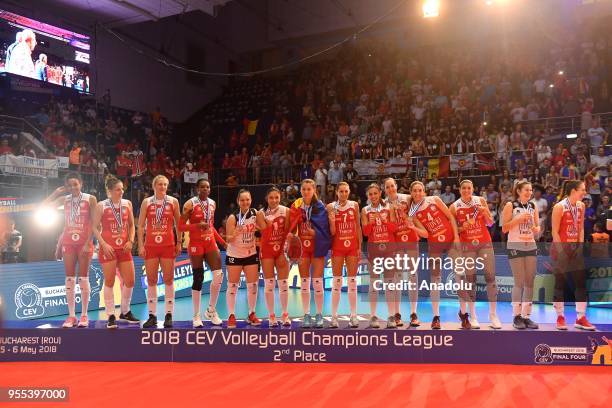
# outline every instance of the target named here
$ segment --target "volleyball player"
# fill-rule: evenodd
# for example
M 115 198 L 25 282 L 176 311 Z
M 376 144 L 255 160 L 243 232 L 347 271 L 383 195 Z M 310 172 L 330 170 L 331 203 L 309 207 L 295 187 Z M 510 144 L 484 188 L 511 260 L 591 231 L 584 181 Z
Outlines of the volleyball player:
M 210 190 L 210 185 L 207 179 L 199 179 L 196 184 L 197 188 L 197 195 L 186 202 L 183 207 L 183 212 L 179 224 L 179 231 L 189 231 L 189 254 L 193 273 L 192 298 L 194 314 L 193 323 L 194 328 L 203 327 L 200 312 L 201 294 L 204 278 L 204 259 L 212 271 L 212 281 L 210 285 L 210 300 L 204 315 L 214 325 L 221 325 L 222 321 L 219 317 L 216 309 L 216 305 L 223 280 L 223 273 L 221 267 L 221 255 L 216 243 L 218 241 L 225 247 L 225 242 L 219 235 L 214 226 L 214 216 L 216 208 L 216 202 L 209 198 Z
M 276 187 L 271 187 L 266 194 L 266 206 L 260 211 L 266 226 L 262 229 L 261 250 L 261 263 L 265 282 L 264 287 L 265 299 L 269 315 L 269 326 L 273 328 L 277 323 L 274 304 L 275 272 L 276 268 L 276 280 L 278 281 L 279 295 L 282 311 L 280 323 L 284 326 L 291 326 L 291 321 L 288 314 L 288 286 L 289 264 L 283 251 L 290 224 L 289 209 L 284 206 L 280 205 L 281 191 Z
M 586 274 L 583 256 L 584 230 L 584 219 L 585 209 L 582 199 L 586 195 L 585 182 L 577 180 L 570 180 L 565 183 L 564 198 L 553 207 L 552 214 L 552 227 L 553 245 L 551 249 L 551 257 L 554 261 L 555 291 L 554 307 L 557 313 L 556 329 L 561 330 L 567 330 L 564 312 L 564 303 L 563 294 L 565 286 L 566 273 L 571 273 L 574 279 L 577 317 L 574 326 L 579 329 L 591 331 L 597 329 L 588 320 L 586 316 Z
M 301 197 L 295 201 L 291 208 L 291 232 L 297 225 L 297 231 L 302 247 L 302 254 L 298 264 L 301 281 L 301 296 L 304 315 L 302 325 L 303 329 L 313 327 L 322 328 L 324 323 L 322 313 L 324 297 L 323 276 L 326 255 L 330 247 L 330 241 L 329 222 L 325 205 L 319 199 L 316 193 L 316 186 L 313 179 L 304 179 L 301 184 Z M 311 279 L 315 295 L 316 314 L 313 322 L 310 312 L 310 301 L 311 293 L 310 289 Z
M 406 254 L 410 257 L 418 258 L 418 242 L 421 237 L 427 238 L 428 234 L 424 228 L 417 227 L 414 223 L 409 221 L 408 212 L 408 203 L 411 197 L 406 194 L 401 194 L 397 192 L 397 182 L 390 177 L 384 180 L 384 186 L 386 199 L 397 219 L 397 230 L 395 231 L 396 251 L 401 255 Z M 409 281 L 413 283 L 413 289 L 409 290 L 410 302 L 410 326 L 417 328 L 420 324 L 417 313 L 418 290 L 417 285 L 418 278 L 417 271 L 410 271 Z M 397 326 L 403 326 L 400 310 L 401 302 L 401 291 L 396 291 L 394 303 L 394 314 Z M 398 271 L 400 278 L 403 272 Z
M 531 183 L 523 181 L 515 185 L 514 196 L 514 201 L 505 203 L 502 213 L 502 232 L 508 233 L 507 245 L 508 257 L 514 280 L 512 292 L 513 327 L 517 329 L 538 329 L 538 325 L 530 319 L 532 305 L 535 275 L 537 268 L 537 245 L 535 239 L 540 230 L 539 214 L 535 203 L 531 200 L 533 189 Z
M 256 247 L 255 232 L 258 227 L 265 227 L 264 216 L 251 207 L 252 199 L 249 190 L 241 189 L 238 194 L 237 200 L 239 208 L 236 212 L 229 215 L 226 225 L 227 248 L 226 253 L 226 266 L 228 274 L 228 284 L 226 298 L 229 315 L 227 322 L 227 328 L 236 328 L 235 306 L 237 293 L 240 283 L 240 275 L 244 272 L 247 284 L 247 299 L 249 309 L 247 323 L 258 327 L 261 323 L 255 312 L 258 291 L 259 271 L 259 258 Z
M 171 328 L 173 324 L 172 318 L 175 298 L 174 281 L 174 265 L 176 257 L 181 253 L 182 232 L 178 231 L 178 227 L 180 216 L 180 205 L 177 199 L 167 195 L 169 180 L 163 175 L 158 175 L 153 180 L 152 185 L 154 192 L 153 196 L 145 198 L 141 205 L 138 223 L 138 246 L 139 254 L 145 261 L 145 270 L 147 278 L 147 300 L 149 316 L 147 321 L 143 324 L 143 328 L 153 328 L 157 326 L 157 295 L 158 271 L 161 266 L 164 285 L 165 309 L 164 328 Z M 174 233 L 176 228 L 176 243 Z
M 462 246 L 462 254 L 465 258 L 480 259 L 484 266 L 483 270 L 485 277 L 489 307 L 490 326 L 494 329 L 502 329 L 501 323 L 496 313 L 497 299 L 497 288 L 495 274 L 495 255 L 493 249 L 491 237 L 488 228 L 494 221 L 485 198 L 480 196 L 474 196 L 474 187 L 471 180 L 463 180 L 460 184 L 460 198 L 450 205 L 449 211 L 455 218 L 458 226 L 459 236 Z M 476 312 L 476 270 L 474 266 L 466 270 L 466 281 L 471 284 L 471 289 L 459 294 L 460 310 L 459 316 L 465 316 L 467 311 L 466 304 L 468 302 L 471 315 L 470 322 L 471 328 L 476 329 L 480 328 Z
M 88 274 L 93 252 L 92 229 L 94 210 L 98 200 L 92 195 L 82 192 L 82 179 L 78 173 L 68 173 L 64 182 L 64 186 L 58 187 L 48 198 L 44 200 L 42 205 L 51 205 L 56 208 L 63 204 L 65 222 L 63 231 L 58 243 L 56 254 L 57 259 L 63 258 L 64 267 L 66 276 L 65 280 L 66 296 L 69 315 L 63 324 L 63 328 L 82 327 L 88 327 L 88 306 L 91 289 Z M 75 295 L 77 282 L 80 288 L 81 298 L 81 316 L 77 324 L 75 308 Z M 78 264 L 78 275 L 76 269 Z
M 333 237 L 331 258 L 333 278 L 332 287 L 332 314 L 330 328 L 339 328 L 337 313 L 342 289 L 342 269 L 346 265 L 350 314 L 349 325 L 354 328 L 358 327 L 357 310 L 357 273 L 362 241 L 359 204 L 354 201 L 348 200 L 350 193 L 349 183 L 340 182 L 336 188 L 337 201 L 327 205 L 327 211 L 329 219 L 330 232 Z
M 458 228 L 455 220 L 448 208 L 438 196 L 425 196 L 425 185 L 419 181 L 413 181 L 410 186 L 410 196 L 408 222 L 413 222 L 418 228 L 423 228 L 427 231 L 428 251 L 428 258 L 441 258 L 445 253 L 449 256 L 456 256 L 456 246 L 459 242 Z M 434 262 L 430 271 L 431 275 L 431 280 L 435 287 L 430 294 L 433 314 L 431 329 L 441 329 L 439 303 L 440 295 L 437 287 L 441 282 L 441 262 Z M 461 316 L 462 328 L 469 329 L 470 325 L 467 313 Z
M 132 205 L 130 201 L 122 198 L 124 190 L 122 181 L 112 175 L 108 175 L 105 180 L 105 185 L 108 197 L 107 199 L 98 203 L 95 211 L 93 231 L 99 243 L 99 261 L 102 267 L 104 275 L 104 287 L 103 292 L 106 311 L 108 317 L 107 328 L 117 328 L 116 320 L 113 288 L 115 281 L 116 270 L 119 270 L 121 281 L 121 304 L 119 320 L 138 325 L 140 321 L 130 312 L 130 307 L 135 277 L 134 263 L 131 252 L 135 236 L 135 226 Z
M 373 272 L 373 264 L 376 258 L 383 258 L 395 256 L 392 246 L 394 239 L 394 234 L 397 228 L 395 214 L 387 203 L 382 199 L 380 186 L 374 183 L 369 185 L 366 191 L 370 204 L 363 208 L 361 214 L 364 235 L 368 236 L 368 254 L 370 277 L 369 293 L 370 309 L 370 318 L 369 325 L 372 329 L 381 327 L 376 312 L 378 297 L 378 293 L 375 287 L 375 280 L 380 279 L 380 276 Z M 395 295 L 391 289 L 385 289 L 385 299 L 387 304 L 389 315 L 387 321 L 387 328 L 397 328 L 395 312 Z M 392 283 L 395 279 L 395 270 L 385 270 L 383 273 L 383 279 L 386 284 Z

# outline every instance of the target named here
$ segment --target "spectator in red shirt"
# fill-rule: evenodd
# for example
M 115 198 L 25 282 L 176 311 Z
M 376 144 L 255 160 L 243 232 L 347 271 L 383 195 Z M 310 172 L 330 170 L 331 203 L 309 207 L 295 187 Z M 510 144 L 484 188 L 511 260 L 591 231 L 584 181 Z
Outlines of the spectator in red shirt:
M 13 154 L 13 150 L 11 146 L 8 144 L 8 140 L 7 139 L 3 139 L 1 144 L 0 147 L 0 155 Z

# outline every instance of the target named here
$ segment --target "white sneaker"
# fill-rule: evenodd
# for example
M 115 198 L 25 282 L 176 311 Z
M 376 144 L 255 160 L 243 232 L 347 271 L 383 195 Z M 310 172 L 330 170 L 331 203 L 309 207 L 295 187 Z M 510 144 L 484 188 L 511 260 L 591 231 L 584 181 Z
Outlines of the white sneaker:
M 222 320 L 220 319 L 216 310 L 209 307 L 209 308 L 206 309 L 205 314 L 205 319 L 210 320 L 213 325 L 220 325 L 222 324 Z
M 196 328 L 200 328 L 204 326 L 200 316 L 200 314 L 196 314 L 193 319 L 193 327 Z
M 71 328 L 76 327 L 78 323 L 76 317 L 72 316 L 69 316 L 64 322 L 62 326 L 64 328 Z
M 469 320 L 471 325 L 471 328 L 474 329 L 480 329 L 480 325 L 478 320 L 476 316 L 470 316 Z
M 337 316 L 332 316 L 331 319 L 330 326 L 328 327 L 333 328 L 337 328 L 339 327 L 339 323 L 338 318 Z
M 497 315 L 495 314 L 490 314 L 490 327 L 494 329 L 501 329 L 502 327 L 501 322 Z

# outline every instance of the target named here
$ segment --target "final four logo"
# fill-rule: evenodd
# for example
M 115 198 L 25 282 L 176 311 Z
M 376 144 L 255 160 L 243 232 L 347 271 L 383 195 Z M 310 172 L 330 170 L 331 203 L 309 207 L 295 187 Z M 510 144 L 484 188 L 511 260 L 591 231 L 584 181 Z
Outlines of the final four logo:
M 45 310 L 42 304 L 42 295 L 40 289 L 35 285 L 31 283 L 26 283 L 19 286 L 15 292 L 14 300 L 17 308 L 16 311 L 16 316 L 20 319 L 26 319 L 39 317 L 44 315 Z
M 570 363 L 585 363 L 595 365 L 612 365 L 612 341 L 608 340 L 606 336 L 601 336 L 601 341 L 589 336 L 589 347 L 561 346 L 551 346 L 547 344 L 538 344 L 534 350 L 534 360 L 536 364 Z

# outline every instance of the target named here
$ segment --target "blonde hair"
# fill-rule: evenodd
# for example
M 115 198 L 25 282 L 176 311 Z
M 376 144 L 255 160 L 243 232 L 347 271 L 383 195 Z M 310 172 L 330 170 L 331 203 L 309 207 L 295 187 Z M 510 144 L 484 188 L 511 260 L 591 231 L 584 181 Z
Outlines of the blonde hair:
M 160 175 L 162 174 L 155 176 L 152 181 L 152 187 L 154 188 L 157 182 L 160 180 L 165 179 L 169 184 L 169 182 L 168 178 L 164 175 Z

